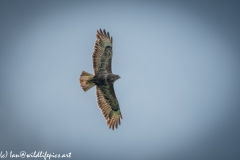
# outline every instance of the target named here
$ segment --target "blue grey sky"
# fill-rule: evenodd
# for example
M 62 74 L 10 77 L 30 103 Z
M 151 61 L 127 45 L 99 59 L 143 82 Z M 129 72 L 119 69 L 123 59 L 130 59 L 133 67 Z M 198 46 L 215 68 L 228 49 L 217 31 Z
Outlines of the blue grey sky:
M 99 1 L 0 1 L 0 95 L 0 151 L 26 152 L 45 151 L 63 154 L 72 152 L 72 159 L 91 160 L 95 159 L 116 160 L 129 159 L 148 160 L 186 160 L 239 159 L 240 129 L 239 103 L 240 85 L 240 65 L 239 30 L 240 26 L 239 13 L 239 2 L 194 2 L 190 3 L 154 1 L 117 1 L 111 2 Z M 109 130 L 96 102 L 95 87 L 84 94 L 80 87 L 78 79 L 82 70 L 93 73 L 91 58 L 96 37 L 96 31 L 101 28 L 107 30 L 113 38 L 113 50 L 112 71 L 122 77 L 114 85 L 123 117 L 122 123 L 116 131 Z

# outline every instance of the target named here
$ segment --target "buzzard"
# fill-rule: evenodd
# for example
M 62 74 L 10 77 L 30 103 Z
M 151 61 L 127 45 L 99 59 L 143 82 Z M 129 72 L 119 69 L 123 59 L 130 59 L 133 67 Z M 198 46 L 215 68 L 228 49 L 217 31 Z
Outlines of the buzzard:
M 111 36 L 110 38 L 109 32 L 103 31 L 100 28 L 99 32 L 97 29 L 96 40 L 94 50 L 92 57 L 94 73 L 94 75 L 91 74 L 84 71 L 81 74 L 79 79 L 80 83 L 81 86 L 84 92 L 95 86 L 96 86 L 97 103 L 102 112 L 102 113 L 106 120 L 108 126 L 114 130 L 114 128 L 117 128 L 120 123 L 120 119 L 122 119 L 122 117 L 119 105 L 117 98 L 115 94 L 113 83 L 121 77 L 112 73 L 111 65 L 112 57 L 112 44 L 113 40 Z

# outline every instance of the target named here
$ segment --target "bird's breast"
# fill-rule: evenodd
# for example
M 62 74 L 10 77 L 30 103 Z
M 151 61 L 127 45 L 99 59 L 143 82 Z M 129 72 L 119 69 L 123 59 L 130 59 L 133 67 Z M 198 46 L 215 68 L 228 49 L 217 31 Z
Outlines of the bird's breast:
M 109 77 L 105 74 L 101 74 L 94 76 L 94 83 L 97 85 L 107 85 L 108 83 L 108 78 L 106 77 Z

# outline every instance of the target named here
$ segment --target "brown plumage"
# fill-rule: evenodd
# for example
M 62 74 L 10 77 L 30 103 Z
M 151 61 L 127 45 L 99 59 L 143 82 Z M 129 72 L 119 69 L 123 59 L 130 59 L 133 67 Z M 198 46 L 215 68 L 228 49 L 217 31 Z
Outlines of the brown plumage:
M 92 57 L 94 73 L 96 75 L 93 75 L 84 71 L 81 74 L 79 80 L 82 88 L 85 92 L 91 88 L 96 85 L 96 89 L 97 101 L 98 105 L 101 110 L 103 115 L 107 121 L 107 125 L 114 130 L 114 128 L 117 128 L 120 123 L 120 119 L 122 119 L 122 117 L 118 101 L 116 97 L 114 89 L 113 84 L 116 80 L 120 78 L 121 77 L 112 73 L 111 65 L 112 57 L 112 40 L 113 40 L 109 33 L 104 30 L 102 32 L 101 28 L 98 32 L 97 30 L 96 39 L 94 50 Z

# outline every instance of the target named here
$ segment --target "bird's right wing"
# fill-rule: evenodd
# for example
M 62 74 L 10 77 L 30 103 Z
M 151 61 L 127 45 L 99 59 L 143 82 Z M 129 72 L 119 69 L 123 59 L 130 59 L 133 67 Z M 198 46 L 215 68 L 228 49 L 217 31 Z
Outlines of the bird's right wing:
M 120 112 L 119 104 L 114 91 L 113 84 L 109 85 L 106 85 L 96 86 L 97 101 L 98 105 L 102 112 L 107 122 L 107 125 L 114 130 L 114 127 L 118 127 L 119 124 L 120 126 L 120 119 L 122 119 L 121 110 Z

